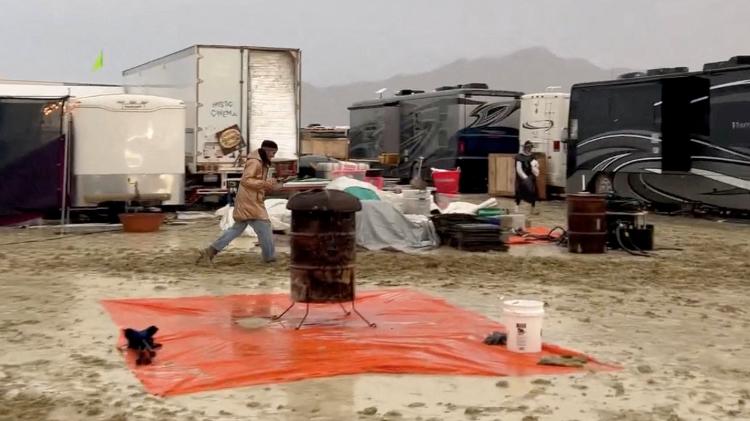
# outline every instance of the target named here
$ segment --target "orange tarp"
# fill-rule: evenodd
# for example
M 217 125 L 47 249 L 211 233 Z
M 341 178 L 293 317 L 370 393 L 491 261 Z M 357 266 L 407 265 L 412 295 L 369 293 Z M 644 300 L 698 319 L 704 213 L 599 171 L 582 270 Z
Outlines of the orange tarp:
M 508 244 L 511 245 L 543 244 L 551 244 L 550 240 L 538 239 L 529 237 L 525 237 L 514 235 L 510 237 Z M 524 230 L 530 234 L 540 236 L 546 236 L 550 233 L 550 229 L 543 227 L 531 227 Z M 560 233 L 556 231 L 557 232 L 552 233 L 552 237 L 556 238 L 559 237 Z
M 287 294 L 272 294 L 194 297 L 165 299 L 137 299 L 103 300 L 103 304 L 119 327 L 145 328 L 152 324 L 160 328 L 155 340 L 163 345 L 151 365 L 135 366 L 135 355 L 127 353 L 126 361 L 148 392 L 159 395 L 171 395 L 241 386 L 283 382 L 338 375 L 370 373 L 469 375 L 505 376 L 575 373 L 582 369 L 536 365 L 539 358 L 546 355 L 580 355 L 546 343 L 541 354 L 520 354 L 509 352 L 502 346 L 484 345 L 483 340 L 490 332 L 503 330 L 502 325 L 476 313 L 456 307 L 441 299 L 408 289 L 360 292 L 356 304 L 358 310 L 378 326 L 372 329 L 354 314 L 347 316 L 337 304 L 311 305 L 308 319 L 300 331 L 293 328 L 305 312 L 304 304 L 297 304 L 280 322 L 270 322 L 270 316 L 281 312 L 290 302 Z M 236 320 L 257 316 L 255 327 L 239 326 Z M 613 367 L 590 360 L 586 369 L 600 370 Z

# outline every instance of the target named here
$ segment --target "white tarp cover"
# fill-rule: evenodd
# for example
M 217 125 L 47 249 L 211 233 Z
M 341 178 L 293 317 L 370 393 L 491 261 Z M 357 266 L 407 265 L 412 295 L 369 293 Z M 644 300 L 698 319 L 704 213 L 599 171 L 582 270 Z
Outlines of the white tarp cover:
M 369 250 L 395 250 L 408 253 L 428 250 L 439 245 L 439 239 L 432 223 L 428 217 L 415 215 L 404 215 L 392 204 L 386 201 L 362 201 L 362 210 L 356 214 L 356 230 L 357 244 Z
M 362 201 L 362 210 L 356 214 L 357 236 L 357 244 L 369 250 L 394 250 L 408 253 L 428 250 L 439 245 L 439 239 L 432 223 L 428 217 L 420 215 L 406 215 L 402 214 L 403 195 L 380 190 L 371 184 L 347 177 L 341 177 L 332 181 L 326 188 L 342 191 L 349 187 L 360 187 L 372 190 L 380 197 L 381 201 Z M 433 201 L 432 205 L 433 209 L 438 209 Z
M 377 194 L 380 200 L 388 202 L 395 206 L 396 210 L 403 211 L 403 205 L 404 199 L 402 193 L 396 193 L 389 191 L 378 190 L 373 184 L 346 177 L 339 177 L 329 183 L 325 188 L 330 189 L 343 191 L 347 188 L 352 187 L 359 187 L 371 190 Z M 430 205 L 431 211 L 440 210 L 433 200 Z
M 291 211 L 286 209 L 287 199 L 267 199 L 264 203 L 267 210 L 273 231 L 281 231 L 288 232 L 291 227 Z M 216 211 L 214 215 L 221 216 L 220 224 L 219 225 L 222 232 L 225 231 L 235 223 L 232 215 L 234 206 L 226 205 Z M 252 228 L 247 227 L 243 234 L 244 236 L 257 237 Z
M 441 211 L 441 213 L 446 214 L 454 213 L 471 214 L 475 214 L 481 209 L 489 208 L 497 206 L 497 201 L 495 198 L 491 198 L 478 205 L 466 202 L 453 202 L 449 204 L 446 208 Z

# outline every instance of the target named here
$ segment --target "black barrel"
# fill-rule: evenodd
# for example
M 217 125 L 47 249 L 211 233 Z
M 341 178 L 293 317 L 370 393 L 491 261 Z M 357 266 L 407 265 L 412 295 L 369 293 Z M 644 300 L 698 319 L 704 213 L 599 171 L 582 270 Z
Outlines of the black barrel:
M 315 190 L 297 194 L 290 199 L 286 207 L 292 211 L 291 242 L 291 299 L 296 302 L 313 303 L 323 303 L 353 301 L 355 296 L 356 224 L 355 215 L 361 208 L 361 204 L 357 198 L 345 192 L 334 190 Z

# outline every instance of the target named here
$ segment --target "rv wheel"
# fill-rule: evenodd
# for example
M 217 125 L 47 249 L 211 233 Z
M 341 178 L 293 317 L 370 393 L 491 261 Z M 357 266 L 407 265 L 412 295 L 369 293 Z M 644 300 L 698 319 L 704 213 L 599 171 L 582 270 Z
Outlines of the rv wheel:
M 599 174 L 596 178 L 594 184 L 594 192 L 598 194 L 604 194 L 613 192 L 614 190 L 612 179 L 609 175 L 603 174 Z

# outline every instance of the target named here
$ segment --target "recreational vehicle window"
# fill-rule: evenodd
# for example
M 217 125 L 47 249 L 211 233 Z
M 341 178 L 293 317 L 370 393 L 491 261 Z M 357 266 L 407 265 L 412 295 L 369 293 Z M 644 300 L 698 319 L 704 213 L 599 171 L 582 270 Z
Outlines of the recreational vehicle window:
M 350 128 L 349 132 L 350 146 L 349 156 L 353 159 L 361 160 L 376 161 L 381 153 L 398 153 L 399 119 L 398 106 L 391 104 L 380 104 L 372 106 L 366 106 L 350 109 Z
M 615 130 L 623 129 L 652 130 L 658 130 L 657 126 L 655 109 L 657 108 L 654 103 L 653 98 L 659 95 L 660 86 L 657 84 L 641 84 L 643 85 L 623 86 L 614 86 L 610 92 L 609 109 L 611 122 Z
M 656 83 L 647 83 L 647 84 L 624 86 L 598 86 L 585 88 L 575 92 L 571 98 L 571 108 L 578 116 L 579 123 L 578 132 L 578 139 L 586 139 L 597 134 L 622 130 L 635 130 L 652 131 L 657 130 L 657 118 L 654 98 L 660 98 L 660 86 Z
M 711 132 L 712 143 L 718 146 L 733 149 L 750 156 L 750 68 L 746 67 L 741 69 L 710 72 L 709 74 L 712 81 L 710 106 L 711 110 Z

